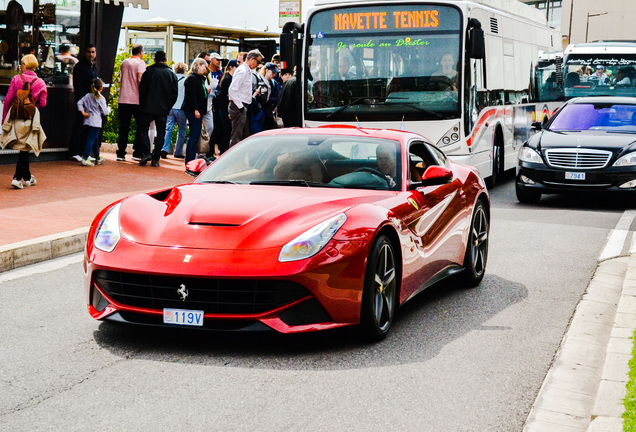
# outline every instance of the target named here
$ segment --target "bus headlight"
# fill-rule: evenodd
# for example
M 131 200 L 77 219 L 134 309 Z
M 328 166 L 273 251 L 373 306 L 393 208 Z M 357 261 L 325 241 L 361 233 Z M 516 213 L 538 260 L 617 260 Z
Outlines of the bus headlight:
M 442 147 L 450 145 L 459 141 L 460 138 L 459 133 L 459 123 L 457 123 L 443 135 L 437 143 L 437 147 Z

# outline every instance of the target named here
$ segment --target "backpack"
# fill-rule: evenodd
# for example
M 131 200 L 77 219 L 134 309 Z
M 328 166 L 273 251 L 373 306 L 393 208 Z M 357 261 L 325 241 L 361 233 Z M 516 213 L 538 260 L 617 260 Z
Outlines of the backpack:
M 11 114 L 14 119 L 21 119 L 26 120 L 34 118 L 36 108 L 31 91 L 31 84 L 21 73 L 20 76 L 24 82 L 23 89 L 17 90 L 15 99 L 12 101 L 11 110 Z

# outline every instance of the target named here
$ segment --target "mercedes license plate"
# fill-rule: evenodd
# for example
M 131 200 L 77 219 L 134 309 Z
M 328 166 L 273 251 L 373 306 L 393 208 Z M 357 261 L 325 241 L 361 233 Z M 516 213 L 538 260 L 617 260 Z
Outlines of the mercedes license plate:
M 585 176 L 586 176 L 584 172 L 565 172 L 565 179 L 568 180 L 585 180 Z
M 163 309 L 163 322 L 167 324 L 183 325 L 188 326 L 203 326 L 203 311 L 194 310 L 174 309 Z

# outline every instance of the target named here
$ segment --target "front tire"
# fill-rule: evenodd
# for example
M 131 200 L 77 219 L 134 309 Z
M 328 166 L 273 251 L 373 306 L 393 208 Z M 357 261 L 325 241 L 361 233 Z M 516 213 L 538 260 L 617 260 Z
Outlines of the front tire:
M 360 328 L 364 338 L 371 342 L 381 341 L 387 335 L 392 324 L 396 308 L 397 294 L 397 271 L 393 246 L 387 237 L 382 235 L 374 242 L 369 255 L 365 276 L 362 299 Z
M 464 260 L 464 269 L 460 276 L 465 286 L 470 287 L 475 287 L 479 285 L 485 274 L 488 253 L 489 233 L 489 221 L 485 206 L 482 201 L 478 201 L 474 208 L 470 230 Z

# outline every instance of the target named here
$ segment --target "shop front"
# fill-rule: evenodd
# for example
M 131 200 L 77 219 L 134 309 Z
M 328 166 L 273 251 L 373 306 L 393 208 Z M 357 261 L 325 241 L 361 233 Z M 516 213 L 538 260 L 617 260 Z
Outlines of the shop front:
M 46 160 L 64 158 L 68 149 L 77 110 L 74 99 L 72 77 L 73 66 L 88 44 L 95 44 L 97 51 L 96 67 L 99 77 L 107 84 L 111 84 L 124 6 L 148 8 L 148 0 L 11 0 L 0 2 L 0 43 L 0 108 L 3 103 L 11 80 L 19 71 L 20 59 L 27 54 L 35 54 L 40 64 L 37 73 L 46 82 L 48 94 L 47 106 L 41 109 L 41 121 L 47 137 L 39 159 Z M 16 162 L 17 150 L 0 150 L 0 164 Z

